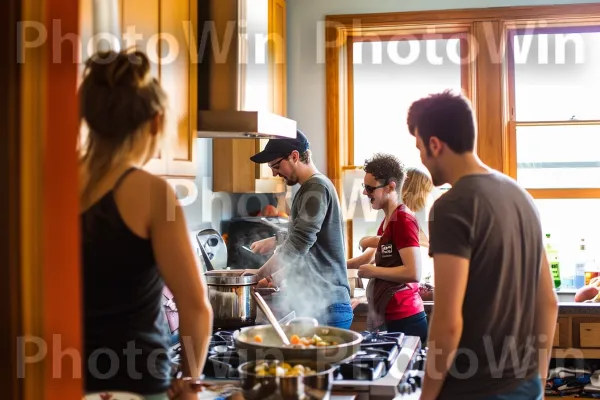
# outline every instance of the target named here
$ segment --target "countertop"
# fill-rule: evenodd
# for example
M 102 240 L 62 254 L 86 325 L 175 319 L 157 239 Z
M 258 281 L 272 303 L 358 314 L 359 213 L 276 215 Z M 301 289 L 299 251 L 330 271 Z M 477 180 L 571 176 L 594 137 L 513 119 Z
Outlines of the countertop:
M 594 315 L 600 315 L 600 303 L 587 303 L 565 302 L 559 302 L 559 314 L 577 314 L 581 315 L 585 314 Z M 355 296 L 352 300 L 353 309 L 355 313 L 366 314 L 368 310 L 368 305 L 366 297 L 364 295 L 364 289 L 355 289 Z M 424 306 L 427 313 L 431 312 L 434 306 L 434 301 L 425 301 Z

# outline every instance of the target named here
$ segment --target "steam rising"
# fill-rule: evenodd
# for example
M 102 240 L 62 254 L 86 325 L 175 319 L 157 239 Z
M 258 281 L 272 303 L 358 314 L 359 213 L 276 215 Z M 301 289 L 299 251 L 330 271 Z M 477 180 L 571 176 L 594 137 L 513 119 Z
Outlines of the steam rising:
M 282 266 L 281 274 L 283 274 L 282 295 L 278 297 L 278 307 L 283 308 L 286 312 L 295 311 L 297 317 L 308 317 L 317 319 L 320 325 L 327 325 L 327 307 L 336 302 L 335 298 L 339 299 L 339 293 L 347 289 L 343 286 L 332 287 L 327 285 L 335 284 L 334 266 L 328 265 L 319 265 L 315 256 L 309 253 L 304 256 L 296 256 L 282 255 L 278 251 L 277 255 Z

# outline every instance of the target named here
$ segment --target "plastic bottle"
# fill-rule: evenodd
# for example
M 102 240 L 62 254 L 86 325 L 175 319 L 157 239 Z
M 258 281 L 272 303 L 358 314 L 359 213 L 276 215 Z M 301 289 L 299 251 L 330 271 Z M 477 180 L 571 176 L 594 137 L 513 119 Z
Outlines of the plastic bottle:
M 555 289 L 560 288 L 561 284 L 560 268 L 559 257 L 558 251 L 552 243 L 551 238 L 551 234 L 547 233 L 546 236 L 546 251 L 552 274 Z
M 585 278 L 586 266 L 589 261 L 589 257 L 588 253 L 586 249 L 585 239 L 582 238 L 580 241 L 579 250 L 577 254 L 576 262 L 575 267 L 575 288 L 579 289 L 585 286 Z
M 595 278 L 600 276 L 600 266 L 594 261 L 596 260 L 591 260 L 586 263 L 585 270 L 584 285 L 586 285 L 590 284 L 591 280 Z

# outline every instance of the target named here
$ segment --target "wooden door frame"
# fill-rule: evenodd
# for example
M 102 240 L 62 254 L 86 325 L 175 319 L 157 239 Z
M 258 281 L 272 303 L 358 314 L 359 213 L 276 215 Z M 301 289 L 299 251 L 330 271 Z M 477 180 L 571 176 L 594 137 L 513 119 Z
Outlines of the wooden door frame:
M 78 168 L 76 146 L 79 129 L 78 104 L 76 95 L 78 66 L 78 50 L 69 38 L 79 34 L 79 0 L 8 0 L 2 14 L 8 45 L 3 54 L 10 54 L 10 74 L 2 75 L 2 84 L 11 90 L 2 91 L 2 100 L 8 103 L 0 112 L 7 112 L 6 134 L 0 140 L 7 143 L 11 162 L 0 165 L 1 182 L 8 182 L 7 196 L 2 196 L 2 222 L 8 218 L 9 223 L 1 225 L 11 240 L 0 248 L 0 256 L 10 267 L 0 271 L 0 313 L 10 328 L 7 332 L 0 330 L 0 359 L 9 361 L 7 373 L 0 374 L 0 388 L 9 390 L 8 399 L 37 400 L 80 399 L 83 395 L 82 364 L 82 330 L 79 240 Z M 16 34 L 19 20 L 31 22 L 48 35 L 41 45 L 24 48 L 23 41 L 37 39 L 34 32 Z M 24 352 L 27 357 L 37 356 L 36 360 L 19 357 L 23 368 L 19 368 L 18 351 Z M 61 58 L 56 60 L 59 45 Z

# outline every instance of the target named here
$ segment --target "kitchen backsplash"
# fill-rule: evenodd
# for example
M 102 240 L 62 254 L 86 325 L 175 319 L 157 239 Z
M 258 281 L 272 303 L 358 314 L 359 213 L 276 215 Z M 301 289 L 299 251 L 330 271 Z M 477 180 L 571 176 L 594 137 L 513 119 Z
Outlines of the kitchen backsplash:
M 198 164 L 198 172 L 195 179 L 171 179 L 170 181 L 173 185 L 183 206 L 188 228 L 193 231 L 210 228 L 220 231 L 222 221 L 226 221 L 234 217 L 247 216 L 262 209 L 267 205 L 277 205 L 277 198 L 272 194 L 238 193 L 224 193 L 212 191 L 212 139 L 196 139 L 196 149 Z

